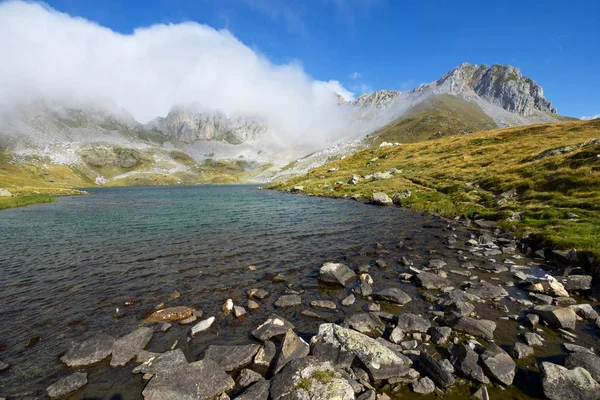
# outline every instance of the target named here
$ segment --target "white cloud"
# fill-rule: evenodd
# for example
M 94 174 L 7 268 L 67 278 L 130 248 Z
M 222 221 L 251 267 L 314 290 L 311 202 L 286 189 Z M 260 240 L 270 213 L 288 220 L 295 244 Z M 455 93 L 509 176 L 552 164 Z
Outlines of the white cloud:
M 582 120 L 590 120 L 600 118 L 600 114 L 596 114 L 592 116 L 583 116 L 579 118 Z
M 145 122 L 157 116 L 165 116 L 174 104 L 194 104 L 206 110 L 218 109 L 228 115 L 259 115 L 266 118 L 277 134 L 288 139 L 321 138 L 343 130 L 344 113 L 336 105 L 335 91 L 349 99 L 353 95 L 337 81 L 320 81 L 312 79 L 297 63 L 277 65 L 241 42 L 226 30 L 219 30 L 192 22 L 168 25 L 161 24 L 138 28 L 131 34 L 124 35 L 81 18 L 72 17 L 41 4 L 12 1 L 0 4 L 0 108 L 37 98 L 110 101 L 128 110 L 138 121 Z
M 353 72 L 350 76 L 351 79 L 355 80 L 361 77 L 361 74 L 358 72 Z

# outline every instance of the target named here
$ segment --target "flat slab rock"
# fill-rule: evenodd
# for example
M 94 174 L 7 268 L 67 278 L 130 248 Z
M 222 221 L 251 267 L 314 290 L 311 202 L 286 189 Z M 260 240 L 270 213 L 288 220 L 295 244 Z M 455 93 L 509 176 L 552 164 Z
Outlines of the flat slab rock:
M 48 387 L 47 390 L 48 396 L 51 398 L 62 398 L 86 385 L 88 381 L 87 378 L 87 373 L 76 372 L 76 373 L 61 379 Z
M 319 281 L 327 284 L 334 285 L 338 285 L 346 287 L 354 280 L 356 279 L 356 274 L 349 268 L 345 265 L 340 263 L 326 263 L 320 268 L 319 275 Z
M 509 354 L 494 343 L 490 343 L 483 353 L 479 356 L 487 375 L 497 381 L 507 386 L 512 384 L 516 373 L 516 364 Z
M 494 299 L 508 296 L 508 292 L 501 286 L 484 281 L 482 282 L 477 282 L 471 283 L 469 287 L 465 291 L 466 293 L 478 296 L 481 299 L 486 300 L 490 300 Z
M 295 307 L 301 305 L 302 303 L 301 297 L 299 295 L 291 294 L 289 295 L 284 295 L 278 298 L 274 304 L 276 307 L 280 308 L 284 308 Z
M 151 327 L 141 327 L 136 330 L 116 340 L 112 348 L 112 356 L 110 365 L 114 367 L 119 366 L 123 366 L 136 357 L 139 352 L 145 348 L 148 343 L 152 338 L 154 331 Z
M 141 364 L 133 369 L 133 373 L 155 374 L 170 370 L 187 365 L 188 363 L 186 357 L 181 349 L 177 349 L 172 351 L 168 351 L 164 353 L 152 358 L 144 363 Z
M 277 375 L 271 379 L 270 393 L 272 400 L 289 399 L 300 399 L 323 400 L 335 399 L 340 400 L 352 400 L 356 398 L 352 386 L 330 362 L 326 361 L 322 361 L 314 357 L 305 357 L 291 362 Z
M 371 337 L 376 338 L 381 336 L 385 330 L 386 326 L 380 318 L 375 315 L 371 313 L 359 313 L 351 315 L 345 319 L 345 323 L 352 328 L 357 331 Z
M 251 363 L 253 358 L 258 351 L 260 346 L 256 344 L 250 344 L 246 345 L 231 346 L 223 345 L 210 345 L 205 351 L 205 359 L 209 359 L 218 364 L 224 371 L 229 372 L 245 366 Z
M 114 337 L 106 335 L 98 335 L 98 336 L 88 339 L 82 342 L 73 344 L 66 354 L 59 359 L 68 366 L 73 367 L 90 365 L 101 361 L 110 355 L 115 341 Z
M 231 377 L 223 371 L 219 365 L 210 360 L 204 360 L 181 366 L 158 373 L 151 379 L 145 388 L 142 393 L 145 400 L 208 400 L 213 399 L 221 394 L 234 388 L 235 383 Z
M 389 288 L 377 292 L 372 295 L 375 300 L 385 301 L 396 304 L 403 305 L 411 301 L 411 297 L 399 288 Z
M 487 340 L 492 340 L 496 326 L 495 322 L 488 320 L 484 320 L 476 319 L 468 317 L 462 317 L 455 320 L 455 322 L 450 326 L 456 331 L 471 334 L 475 336 L 481 337 Z
M 562 400 L 566 399 L 573 400 L 596 400 L 600 399 L 600 384 L 594 380 L 588 371 L 583 368 L 579 367 L 568 369 L 562 366 L 548 362 L 541 362 L 542 381 L 542 385 L 545 396 L 551 400 Z
M 449 286 L 449 281 L 438 274 L 426 272 L 421 272 L 415 276 L 415 280 L 418 286 L 431 290 L 436 289 L 441 289 L 445 287 Z
M 267 400 L 269 396 L 270 386 L 270 381 L 262 380 L 255 383 L 247 389 L 241 394 L 235 400 Z

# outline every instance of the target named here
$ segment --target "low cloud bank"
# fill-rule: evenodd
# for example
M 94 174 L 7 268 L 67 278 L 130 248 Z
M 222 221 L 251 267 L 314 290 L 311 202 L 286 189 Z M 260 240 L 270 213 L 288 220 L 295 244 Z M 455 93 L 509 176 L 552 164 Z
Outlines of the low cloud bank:
M 78 102 L 102 102 L 124 108 L 140 122 L 146 122 L 158 116 L 165 116 L 174 105 L 194 105 L 205 111 L 219 110 L 230 116 L 260 116 L 266 120 L 281 141 L 319 141 L 341 134 L 347 125 L 347 115 L 336 103 L 334 91 L 349 99 L 353 95 L 337 81 L 317 81 L 307 75 L 298 63 L 277 65 L 236 39 L 230 32 L 191 22 L 167 25 L 161 24 L 138 28 L 131 34 L 124 35 L 84 19 L 61 13 L 43 4 L 9 1 L 0 4 L 0 108 L 39 99 Z

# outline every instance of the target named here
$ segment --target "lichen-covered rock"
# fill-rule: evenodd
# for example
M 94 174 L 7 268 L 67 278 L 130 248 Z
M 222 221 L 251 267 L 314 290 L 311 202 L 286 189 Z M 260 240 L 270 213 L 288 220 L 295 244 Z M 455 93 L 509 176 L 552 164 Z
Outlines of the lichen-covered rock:
M 407 372 L 412 363 L 408 358 L 362 333 L 333 324 L 322 324 L 319 328 L 319 332 L 311 340 L 311 353 L 317 358 L 328 361 L 341 368 L 349 368 L 357 358 L 373 379 L 378 380 L 401 375 Z
M 581 367 L 577 367 L 570 370 L 562 366 L 547 362 L 541 362 L 542 381 L 542 385 L 545 396 L 551 400 L 596 400 L 600 399 L 600 385 L 592 377 L 588 371 Z
M 271 379 L 270 393 L 272 400 L 295 399 L 327 400 L 331 399 L 342 400 L 352 400 L 355 398 L 354 391 L 351 385 L 333 365 L 329 362 L 320 360 L 314 357 L 305 357 L 291 362 L 278 374 Z

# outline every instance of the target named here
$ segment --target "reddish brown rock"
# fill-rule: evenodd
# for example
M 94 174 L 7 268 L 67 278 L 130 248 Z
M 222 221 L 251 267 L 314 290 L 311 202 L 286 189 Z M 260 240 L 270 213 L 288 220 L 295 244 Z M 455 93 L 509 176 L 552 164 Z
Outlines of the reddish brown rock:
M 176 307 L 172 307 L 159 310 L 150 315 L 146 320 L 146 322 L 178 321 L 188 318 L 192 316 L 196 310 L 194 308 L 183 306 L 178 306 Z

